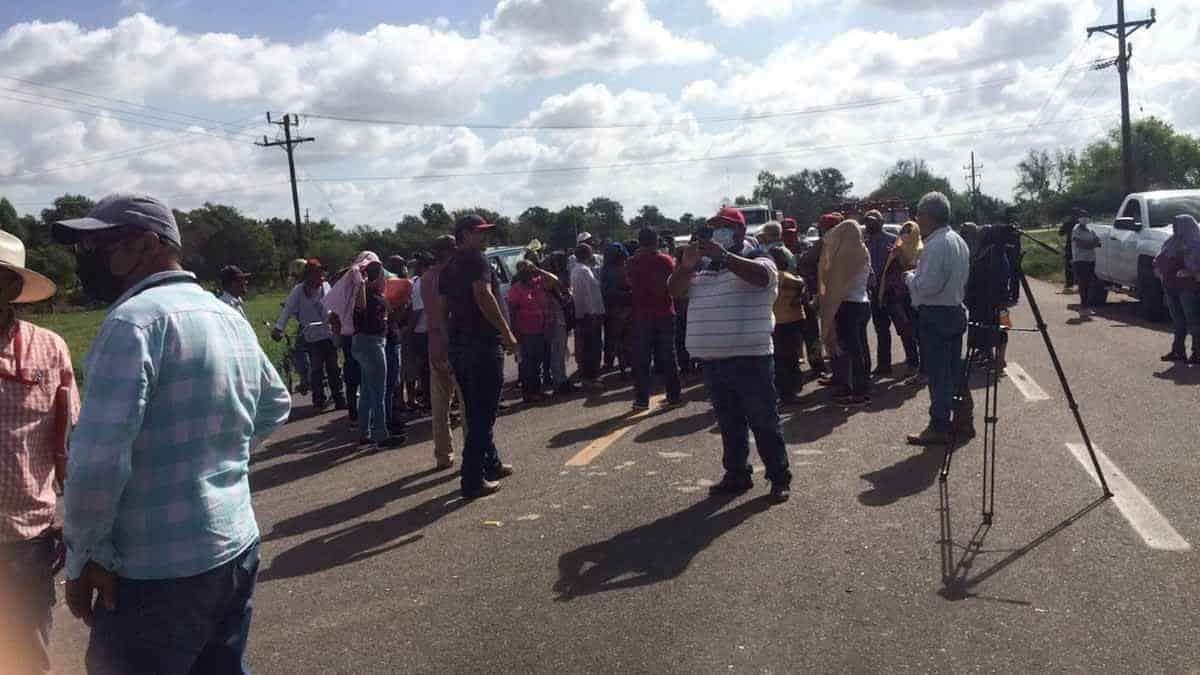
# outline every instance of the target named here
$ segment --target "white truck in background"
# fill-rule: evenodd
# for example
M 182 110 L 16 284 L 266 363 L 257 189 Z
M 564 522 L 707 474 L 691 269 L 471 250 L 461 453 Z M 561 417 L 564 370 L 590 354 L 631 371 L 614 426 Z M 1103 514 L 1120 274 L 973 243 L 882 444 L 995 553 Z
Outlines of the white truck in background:
M 1097 250 L 1096 275 L 1110 288 L 1125 288 L 1140 301 L 1140 313 L 1143 318 L 1153 321 L 1161 321 L 1166 317 L 1165 301 L 1161 284 L 1155 275 L 1152 264 L 1165 242 L 1172 234 L 1172 222 L 1176 215 L 1190 214 L 1200 220 L 1200 190 L 1169 190 L 1131 194 L 1126 197 L 1112 225 L 1093 224 L 1091 228 L 1100 239 L 1101 247 Z M 1097 299 L 1102 302 L 1107 293 L 1107 287 Z

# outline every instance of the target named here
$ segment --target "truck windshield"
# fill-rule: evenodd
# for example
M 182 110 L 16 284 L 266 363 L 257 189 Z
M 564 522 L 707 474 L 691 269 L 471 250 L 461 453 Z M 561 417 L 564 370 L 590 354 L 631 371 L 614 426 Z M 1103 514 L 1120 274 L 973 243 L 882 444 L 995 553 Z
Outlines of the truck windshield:
M 741 209 L 745 218 L 747 226 L 762 225 L 770 220 L 770 213 L 768 209 L 764 208 L 754 208 L 750 209 Z
M 1173 222 L 1176 215 L 1189 214 L 1200 220 L 1200 195 L 1188 195 L 1184 196 L 1175 196 L 1164 199 L 1148 200 L 1148 207 L 1150 224 L 1152 228 L 1169 227 Z

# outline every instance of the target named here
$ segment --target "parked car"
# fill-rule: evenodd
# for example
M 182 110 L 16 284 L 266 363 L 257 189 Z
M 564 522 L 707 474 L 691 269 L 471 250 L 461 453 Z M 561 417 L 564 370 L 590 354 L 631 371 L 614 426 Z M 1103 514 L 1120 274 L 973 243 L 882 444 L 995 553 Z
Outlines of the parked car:
M 1131 194 L 1126 197 L 1112 225 L 1093 224 L 1092 229 L 1100 238 L 1101 246 L 1097 251 L 1096 274 L 1106 285 L 1095 299 L 1103 303 L 1110 288 L 1127 290 L 1140 301 L 1139 311 L 1144 318 L 1154 321 L 1163 320 L 1166 316 L 1163 289 L 1153 270 L 1153 261 L 1172 232 L 1171 224 L 1176 215 L 1188 213 L 1200 219 L 1200 190 L 1169 190 Z
M 489 247 L 485 252 L 485 257 L 492 266 L 497 280 L 500 294 L 498 298 L 499 303 L 506 320 L 510 319 L 507 304 L 508 292 L 516 272 L 517 262 L 523 258 L 526 251 L 524 247 L 518 246 Z

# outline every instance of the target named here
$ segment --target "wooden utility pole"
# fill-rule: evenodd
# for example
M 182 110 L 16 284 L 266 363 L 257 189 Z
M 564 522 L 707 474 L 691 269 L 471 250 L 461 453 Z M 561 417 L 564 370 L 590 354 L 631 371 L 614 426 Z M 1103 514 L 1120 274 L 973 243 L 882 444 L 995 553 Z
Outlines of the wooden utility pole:
M 293 147 L 301 143 L 315 141 L 314 137 L 302 137 L 292 138 L 291 132 L 293 126 L 298 126 L 298 116 L 293 114 L 284 114 L 281 120 L 273 120 L 270 112 L 267 112 L 267 122 L 283 127 L 285 139 L 269 142 L 264 134 L 262 143 L 255 143 L 262 147 L 271 147 L 282 146 L 286 150 L 288 161 L 295 221 L 298 253 L 300 258 L 306 258 L 306 248 L 304 238 L 303 226 L 300 216 L 296 175 L 293 154 Z
M 1151 9 L 1149 19 L 1129 22 L 1125 20 L 1124 0 L 1117 0 L 1117 23 L 1113 24 L 1089 27 L 1087 31 L 1089 37 L 1097 31 L 1118 39 L 1119 52 L 1116 63 L 1119 74 L 1122 118 L 1121 123 L 1122 158 L 1122 182 L 1124 193 L 1128 194 L 1135 191 L 1131 124 L 1129 103 L 1128 80 L 1129 59 L 1132 55 L 1132 50 L 1126 39 L 1140 28 L 1149 27 L 1156 22 L 1155 10 Z
M 963 169 L 970 171 L 969 177 L 970 183 L 971 204 L 974 222 L 979 225 L 979 206 L 978 208 L 979 195 L 978 180 L 979 174 L 978 170 L 982 169 L 982 165 L 977 165 L 975 159 L 975 155 L 973 151 L 971 153 L 971 161 L 969 166 L 964 166 Z

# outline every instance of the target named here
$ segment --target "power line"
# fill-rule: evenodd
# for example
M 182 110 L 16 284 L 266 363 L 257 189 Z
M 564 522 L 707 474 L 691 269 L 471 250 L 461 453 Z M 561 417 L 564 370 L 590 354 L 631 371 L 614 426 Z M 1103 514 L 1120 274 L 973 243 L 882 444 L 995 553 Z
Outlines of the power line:
M 75 89 L 49 84 L 12 76 L 0 75 L 0 79 L 7 80 L 41 88 L 59 91 L 134 107 L 166 113 L 177 116 L 207 122 L 213 125 L 224 126 L 230 126 L 234 124 L 189 113 L 175 111 L 168 109 L 87 92 Z
M 612 170 L 650 166 L 681 165 L 715 161 L 750 159 L 797 155 L 823 151 L 959 137 L 980 134 L 979 129 L 970 131 L 943 133 L 921 136 L 801 148 L 763 153 L 744 153 L 675 159 L 566 167 L 549 167 L 538 169 L 522 169 L 446 174 L 426 174 L 402 176 L 316 177 L 302 182 L 348 183 L 438 180 L 450 179 L 585 172 L 595 170 Z M 1028 130 L 1024 126 L 992 130 L 988 135 L 997 135 Z M 1080 117 L 1049 124 L 1040 124 L 1037 126 L 1049 126 L 1053 124 L 1068 124 L 1105 116 Z
M 300 113 L 304 117 L 324 120 L 387 126 L 451 129 L 464 128 L 475 130 L 519 131 L 558 131 L 653 128 L 712 123 L 756 121 L 769 119 L 854 110 L 938 97 L 1013 83 L 1021 79 L 1018 75 L 928 93 L 884 98 L 865 99 L 823 106 L 814 106 L 797 110 L 737 115 L 706 116 L 649 123 L 583 124 L 518 125 L 508 124 L 461 122 L 457 123 L 421 122 L 403 120 L 368 118 L 317 112 Z M 1085 66 L 1076 66 L 1065 71 L 1079 70 Z
M 17 174 L 0 177 L 0 180 L 22 180 L 74 168 L 115 161 L 146 152 L 185 145 L 191 145 L 207 139 L 201 138 L 193 138 L 185 140 L 172 140 L 160 141 L 110 153 L 104 153 L 64 164 L 27 170 Z M 221 123 L 226 125 L 237 124 L 243 124 L 238 130 L 243 130 L 254 124 L 247 124 L 248 120 L 242 120 L 238 122 Z M 180 129 L 177 133 L 184 131 Z
M 123 116 L 131 114 L 125 111 L 118 111 L 103 109 L 99 112 L 81 109 L 79 107 L 17 97 L 9 95 L 0 94 L 0 100 L 7 100 L 42 107 L 52 108 L 103 119 L 112 119 L 137 125 L 157 128 L 182 133 L 209 136 L 226 140 L 230 140 L 230 136 L 213 133 L 197 129 L 183 128 L 176 126 L 168 126 L 144 119 L 135 117 L 131 118 Z M 25 96 L 44 97 L 38 94 L 22 92 Z

